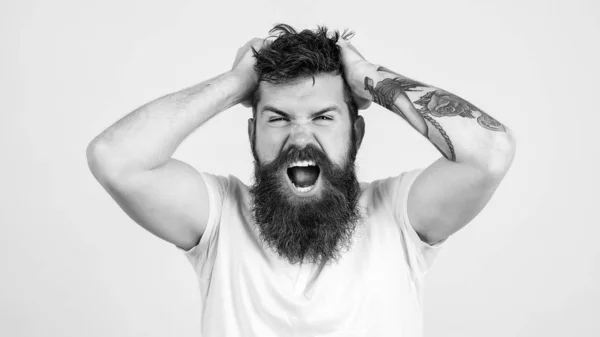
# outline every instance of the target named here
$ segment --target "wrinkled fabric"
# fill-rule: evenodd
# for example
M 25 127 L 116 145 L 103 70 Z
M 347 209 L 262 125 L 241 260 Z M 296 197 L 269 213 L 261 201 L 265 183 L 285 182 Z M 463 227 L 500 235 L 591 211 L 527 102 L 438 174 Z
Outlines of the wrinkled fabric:
M 408 191 L 421 170 L 417 169 L 397 176 L 361 184 L 362 193 L 358 204 L 364 219 L 356 229 L 351 246 L 338 261 L 325 264 L 292 265 L 278 256 L 260 241 L 258 229 L 252 220 L 250 188 L 233 176 L 219 176 L 203 173 L 210 200 L 210 213 L 205 232 L 197 246 L 187 251 L 180 248 L 194 268 L 198 279 L 202 303 L 200 316 L 202 336 L 250 337 L 313 336 L 341 337 L 360 336 L 422 336 L 422 310 L 424 278 L 443 242 L 433 245 L 422 242 L 410 224 L 406 210 Z

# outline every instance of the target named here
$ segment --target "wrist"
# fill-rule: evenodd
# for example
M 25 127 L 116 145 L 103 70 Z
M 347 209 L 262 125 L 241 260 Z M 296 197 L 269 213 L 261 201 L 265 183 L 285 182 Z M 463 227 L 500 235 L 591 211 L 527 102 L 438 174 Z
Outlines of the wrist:
M 378 66 L 371 63 L 367 61 L 362 60 L 354 64 L 350 67 L 350 71 L 348 75 L 348 83 L 355 94 L 356 95 L 361 98 L 370 100 L 373 98 L 370 94 L 365 88 L 365 78 L 368 77 L 374 80 L 378 75 L 377 70 Z
M 228 72 L 228 75 L 232 80 L 235 84 L 234 104 L 240 103 L 247 99 L 249 95 L 253 94 L 256 89 L 258 85 L 258 77 L 254 71 L 250 72 L 252 73 L 242 71 L 238 69 L 233 69 Z

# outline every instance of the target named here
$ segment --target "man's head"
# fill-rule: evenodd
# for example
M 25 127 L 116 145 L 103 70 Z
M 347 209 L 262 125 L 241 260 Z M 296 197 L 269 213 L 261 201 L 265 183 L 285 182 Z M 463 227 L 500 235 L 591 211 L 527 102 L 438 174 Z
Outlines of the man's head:
M 259 83 L 282 84 L 291 83 L 303 78 L 312 78 L 316 75 L 324 74 L 339 75 L 343 80 L 344 101 L 347 107 L 353 123 L 358 116 L 358 108 L 352 97 L 352 92 L 344 77 L 340 48 L 336 43 L 340 37 L 349 39 L 354 33 L 346 32 L 341 36 L 337 30 L 328 36 L 329 32 L 326 27 L 318 27 L 315 31 L 305 30 L 298 33 L 290 25 L 280 24 L 270 30 L 270 36 L 276 38 L 271 44 L 263 48 L 258 52 L 253 50 L 256 60 L 255 67 Z M 257 106 L 260 101 L 261 86 L 259 85 L 253 96 L 252 105 L 254 118 L 256 116 Z
M 299 33 L 285 25 L 278 25 L 270 32 L 279 34 L 271 44 L 254 53 L 259 83 L 253 102 L 253 119 L 249 120 L 248 128 L 255 164 L 255 183 L 251 190 L 254 200 L 254 216 L 264 241 L 290 262 L 323 262 L 337 258 L 342 249 L 350 244 L 353 231 L 360 217 L 356 206 L 360 190 L 354 167 L 355 158 L 364 134 L 364 121 L 357 113 L 357 108 L 343 74 L 339 47 L 335 44 L 340 35 L 337 31 L 329 38 L 325 27 L 321 27 L 314 31 L 305 30 Z

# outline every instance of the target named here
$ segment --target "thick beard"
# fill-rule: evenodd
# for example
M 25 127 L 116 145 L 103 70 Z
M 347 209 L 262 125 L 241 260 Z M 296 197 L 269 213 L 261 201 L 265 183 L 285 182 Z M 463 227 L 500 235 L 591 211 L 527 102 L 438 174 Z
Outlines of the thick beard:
M 342 252 L 350 248 L 355 229 L 360 220 L 360 213 L 357 206 L 361 190 L 356 176 L 354 163 L 356 154 L 355 144 L 351 143 L 344 168 L 332 163 L 327 156 L 313 145 L 309 145 L 302 149 L 291 147 L 282 153 L 272 162 L 265 164 L 260 164 L 253 145 L 252 149 L 255 160 L 255 182 L 250 191 L 253 198 L 253 212 L 255 221 L 260 231 L 261 240 L 281 257 L 287 259 L 291 264 L 302 263 L 325 263 L 331 260 L 338 260 Z M 295 161 L 313 159 L 320 167 L 321 191 L 310 198 L 296 196 L 285 180 L 288 166 Z

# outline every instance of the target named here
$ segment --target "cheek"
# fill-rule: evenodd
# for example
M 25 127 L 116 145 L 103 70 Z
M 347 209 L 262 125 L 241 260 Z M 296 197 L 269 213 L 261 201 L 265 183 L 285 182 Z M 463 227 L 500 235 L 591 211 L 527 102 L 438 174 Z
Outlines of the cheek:
M 266 133 L 257 133 L 255 140 L 255 150 L 258 157 L 262 163 L 269 162 L 273 161 L 278 155 L 280 151 L 282 145 L 282 141 L 281 137 L 276 134 L 272 133 Z
M 332 162 L 339 165 L 342 165 L 346 159 L 350 146 L 350 135 L 345 129 L 344 132 L 339 132 L 323 134 L 319 139 L 319 143 L 321 144 L 323 150 Z

